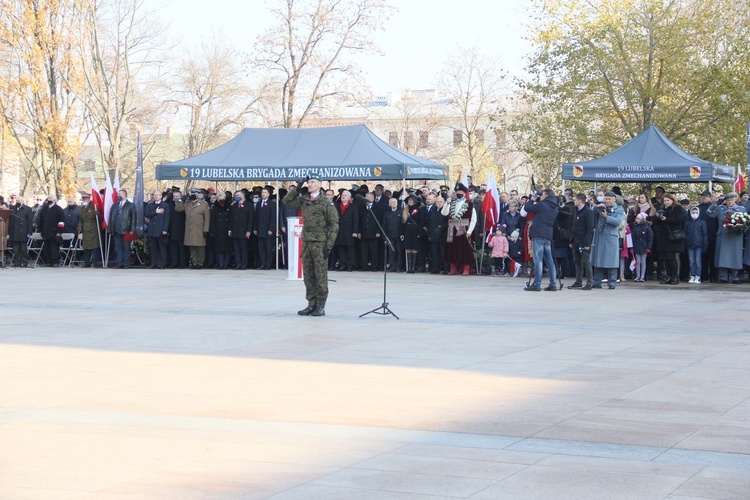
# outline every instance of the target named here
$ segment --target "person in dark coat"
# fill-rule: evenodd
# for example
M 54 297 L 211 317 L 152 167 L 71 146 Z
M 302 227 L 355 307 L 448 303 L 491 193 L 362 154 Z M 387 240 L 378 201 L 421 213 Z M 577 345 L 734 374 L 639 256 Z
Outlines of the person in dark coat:
M 109 215 L 108 230 L 113 236 L 115 247 L 116 263 L 116 267 L 120 269 L 130 268 L 130 256 L 131 242 L 125 239 L 126 233 L 134 233 L 136 225 L 136 213 L 134 204 L 126 199 L 128 194 L 125 189 L 120 189 L 117 198 L 117 203 L 113 204 Z
M 14 254 L 13 265 L 17 267 L 28 267 L 27 241 L 33 231 L 33 212 L 31 208 L 26 205 L 24 197 L 19 195 L 16 199 L 16 203 L 10 208 L 13 212 L 10 218 L 8 232 L 8 238 L 11 243 Z
M 448 225 L 448 216 L 442 215 L 442 210 L 445 205 L 445 200 L 441 195 L 435 198 L 434 210 L 426 218 L 426 237 L 428 241 L 430 274 L 447 273 L 444 257 L 444 247 Z
M 383 227 L 385 234 L 390 240 L 394 246 L 393 250 L 388 249 L 388 270 L 397 272 L 401 272 L 402 268 L 402 259 L 404 232 L 403 233 L 404 225 L 402 217 L 403 211 L 398 209 L 398 200 L 395 198 L 389 198 L 389 207 L 383 215 Z
M 377 248 L 381 241 L 381 237 L 380 230 L 376 221 L 377 215 L 373 209 L 374 193 L 367 193 L 365 196 L 367 201 L 363 205 L 359 206 L 359 223 L 358 237 L 360 240 L 360 270 L 364 271 L 368 270 L 375 271 L 379 270 L 378 261 L 378 252 Z
M 575 196 L 574 203 L 573 221 L 569 245 L 572 250 L 575 264 L 576 273 L 575 282 L 567 288 L 572 289 L 579 288 L 590 291 L 593 283 L 593 272 L 590 259 L 591 249 L 594 231 L 594 214 L 593 210 L 587 203 L 587 198 L 585 194 L 580 193 Z M 586 285 L 583 284 L 584 275 L 586 279 Z
M 351 272 L 356 264 L 356 253 L 357 235 L 359 228 L 359 212 L 358 207 L 354 206 L 352 202 L 352 194 L 348 191 L 343 191 L 340 196 L 340 201 L 334 204 L 339 217 L 339 224 L 335 247 L 339 260 L 339 270 L 344 271 Z
M 46 265 L 53 267 L 59 266 L 60 258 L 60 248 L 59 243 L 61 235 L 64 230 L 64 214 L 63 209 L 56 204 L 56 197 L 53 195 L 49 195 L 46 200 L 45 204 L 39 211 L 39 231 L 44 241 L 42 252 L 42 258 Z
M 101 257 L 101 235 L 100 228 L 103 215 L 96 206 L 90 202 L 90 195 L 84 194 L 82 197 L 82 203 L 77 231 L 82 235 L 83 257 L 83 267 L 88 268 L 98 264 Z
M 403 245 L 406 255 L 406 273 L 416 273 L 417 254 L 421 245 L 421 240 L 424 224 L 424 213 L 420 208 L 420 204 L 416 196 L 410 195 L 407 199 L 402 213 L 403 231 Z
M 144 212 L 144 217 L 148 219 L 148 227 L 146 231 L 150 243 L 151 269 L 165 269 L 167 262 L 167 250 L 171 211 L 168 203 L 162 200 L 162 194 L 158 191 L 154 191 L 152 195 L 154 200 L 146 205 Z
M 633 252 L 636 262 L 636 267 L 634 271 L 634 282 L 645 282 L 647 272 L 647 257 L 653 247 L 653 232 L 647 220 L 648 217 L 646 213 L 642 212 L 636 215 L 635 220 L 631 227 L 631 235 L 633 242 Z
M 708 238 L 706 222 L 700 218 L 700 211 L 698 207 L 694 207 L 690 209 L 690 219 L 686 220 L 684 224 L 685 238 L 685 245 L 688 254 L 690 278 L 688 283 L 701 283 L 702 261 L 702 256 L 707 251 L 708 245 Z
M 233 239 L 230 235 L 230 227 L 231 220 L 230 205 L 227 201 L 224 193 L 219 192 L 216 197 L 216 201 L 211 212 L 210 234 L 213 241 L 217 269 L 229 269 L 231 251 L 233 246 Z
M 245 192 L 240 190 L 235 192 L 234 201 L 230 207 L 230 219 L 228 235 L 232 238 L 235 260 L 235 269 L 240 270 L 246 270 L 248 265 L 248 260 L 249 240 L 253 230 L 254 224 L 254 210 L 253 203 L 246 199 Z
M 77 203 L 75 197 L 70 197 L 67 201 L 67 206 L 63 210 L 65 222 L 64 232 L 78 235 L 78 225 L 80 213 L 80 208 Z M 73 247 L 75 244 L 75 237 L 71 244 Z
M 426 257 L 420 258 L 420 267 L 426 269 L 429 267 L 431 273 L 435 274 L 439 273 L 441 269 L 441 265 L 438 261 L 438 255 L 433 256 L 431 246 L 431 242 L 429 238 L 430 230 L 430 220 L 437 217 L 441 209 L 436 206 L 437 195 L 430 193 L 425 197 L 425 204 L 422 208 L 423 226 L 422 234 L 423 246 L 423 251 Z
M 258 243 L 260 259 L 260 269 L 267 270 L 274 268 L 274 259 L 275 253 L 273 249 L 276 235 L 277 225 L 276 203 L 270 200 L 270 191 L 266 188 L 261 189 L 261 199 L 256 206 L 255 217 L 255 227 L 253 233 L 258 237 Z
M 556 291 L 556 268 L 552 253 L 553 228 L 558 215 L 558 199 L 553 189 L 545 189 L 537 199 L 529 200 L 524 207 L 525 213 L 534 214 L 533 223 L 529 231 L 529 237 L 531 238 L 534 258 L 534 282 L 525 288 L 526 291 L 541 291 L 541 283 L 543 276 L 543 264 L 546 264 L 549 274 L 549 285 L 543 290 L 550 291 Z
M 186 218 L 185 212 L 177 212 L 175 209 L 176 200 L 181 200 L 183 194 L 178 190 L 173 190 L 172 196 L 168 198 L 168 203 L 170 211 L 169 228 L 168 232 L 169 236 L 169 256 L 170 268 L 186 268 L 188 260 L 186 249 L 184 245 Z
M 698 206 L 700 215 L 700 219 L 705 221 L 707 226 L 708 242 L 708 248 L 702 259 L 702 271 L 701 280 L 713 282 L 717 280 L 717 275 L 715 267 L 715 256 L 716 242 L 718 230 L 718 220 L 709 216 L 708 211 L 715 201 L 712 197 L 712 193 L 706 190 L 701 193 L 701 202 Z
M 664 263 L 666 271 L 666 276 L 661 280 L 661 284 L 675 285 L 679 283 L 676 254 L 681 251 L 684 245 L 683 240 L 676 240 L 670 239 L 670 234 L 682 230 L 685 218 L 685 214 L 684 210 L 677 201 L 675 196 L 669 193 L 665 193 L 662 198 L 662 207 L 657 213 L 657 217 L 653 224 L 654 237 L 660 258 Z

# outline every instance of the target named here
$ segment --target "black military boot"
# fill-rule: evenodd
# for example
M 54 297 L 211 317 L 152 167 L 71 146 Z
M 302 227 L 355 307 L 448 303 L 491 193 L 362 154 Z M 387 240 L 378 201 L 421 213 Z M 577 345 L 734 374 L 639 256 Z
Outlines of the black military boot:
M 307 307 L 297 312 L 298 315 L 305 316 L 311 315 L 316 309 L 315 305 L 313 303 L 309 303 Z
M 323 316 L 325 316 L 325 311 L 324 307 L 317 307 L 309 314 L 312 316 L 318 317 Z

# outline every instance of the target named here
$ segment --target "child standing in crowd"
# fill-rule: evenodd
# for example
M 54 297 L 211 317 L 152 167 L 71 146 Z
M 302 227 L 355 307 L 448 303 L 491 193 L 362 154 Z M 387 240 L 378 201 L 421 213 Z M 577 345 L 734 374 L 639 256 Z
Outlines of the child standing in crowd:
M 651 251 L 653 244 L 653 232 L 647 221 L 647 213 L 641 211 L 635 218 L 635 223 L 630 227 L 633 244 L 633 250 L 636 261 L 636 267 L 634 271 L 635 276 L 634 281 L 639 282 L 645 282 L 646 270 L 647 256 Z
M 509 276 L 513 276 L 511 264 L 511 258 L 519 267 L 523 260 L 523 243 L 519 229 L 514 229 L 507 238 L 509 247 L 508 256 L 505 260 L 504 266 L 507 271 Z
M 625 274 L 625 270 L 628 265 L 628 260 L 630 256 L 630 250 L 632 246 L 632 231 L 629 225 L 625 225 L 624 232 L 624 236 L 622 240 L 620 255 L 619 280 L 622 282 L 626 281 Z
M 505 276 L 505 259 L 508 257 L 509 243 L 501 227 L 497 227 L 493 236 L 488 243 L 488 245 L 492 250 L 491 254 L 492 262 L 492 276 L 494 277 Z
M 701 283 L 702 257 L 706 252 L 708 248 L 708 234 L 706 221 L 699 218 L 700 212 L 698 207 L 693 207 L 690 211 L 690 219 L 684 222 L 685 240 L 685 244 L 688 254 L 690 270 L 690 276 L 689 283 L 697 284 Z

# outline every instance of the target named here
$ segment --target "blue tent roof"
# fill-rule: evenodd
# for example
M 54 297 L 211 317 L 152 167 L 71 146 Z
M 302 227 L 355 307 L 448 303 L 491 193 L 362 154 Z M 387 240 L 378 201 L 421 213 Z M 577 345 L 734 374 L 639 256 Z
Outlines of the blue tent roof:
M 734 178 L 734 168 L 702 160 L 684 151 L 673 143 L 655 126 L 651 125 L 640 134 L 611 153 L 600 158 L 584 162 L 563 164 L 563 179 L 589 181 L 634 182 L 732 182 Z
M 444 166 L 397 149 L 381 139 L 364 125 L 334 127 L 283 129 L 246 128 L 237 136 L 221 146 L 200 155 L 156 167 L 156 179 L 217 180 L 291 180 L 298 179 L 312 172 L 318 173 L 324 180 L 415 179 L 427 179 L 444 180 L 448 175 Z

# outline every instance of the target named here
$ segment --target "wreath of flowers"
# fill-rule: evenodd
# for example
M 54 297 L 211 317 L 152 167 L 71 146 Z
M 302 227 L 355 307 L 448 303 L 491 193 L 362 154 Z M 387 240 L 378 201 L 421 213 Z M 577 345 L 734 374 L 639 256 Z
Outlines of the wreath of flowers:
M 750 225 L 750 215 L 740 212 L 732 212 L 726 214 L 722 225 L 724 230 L 729 232 L 743 234 L 747 232 Z

